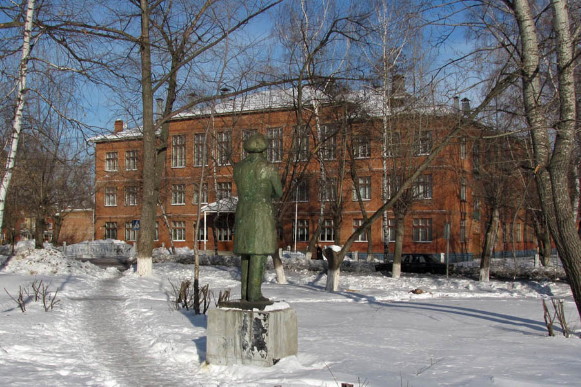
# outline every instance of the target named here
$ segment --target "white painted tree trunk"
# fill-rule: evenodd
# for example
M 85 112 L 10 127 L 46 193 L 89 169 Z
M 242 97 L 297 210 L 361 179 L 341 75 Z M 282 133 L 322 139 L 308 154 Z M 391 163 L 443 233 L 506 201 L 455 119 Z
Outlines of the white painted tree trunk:
M 272 255 L 273 265 L 275 270 L 277 282 L 279 284 L 286 284 L 288 283 L 285 275 L 283 263 L 282 264 L 280 249 L 279 249 Z
M 340 272 L 340 268 L 335 269 L 329 268 L 327 272 L 327 277 L 326 286 L 325 290 L 328 292 L 334 292 L 338 291 L 339 286 Z
M 2 225 L 4 216 L 6 199 L 8 190 L 14 169 L 19 140 L 22 126 L 22 120 L 25 101 L 27 76 L 28 70 L 28 63 L 30 56 L 31 45 L 30 43 L 33 24 L 35 0 L 28 0 L 26 16 L 23 37 L 22 56 L 20 61 L 19 68 L 15 113 L 12 125 L 12 130 L 4 174 L 0 183 L 0 225 Z
M 140 276 L 151 276 L 153 272 L 152 259 L 151 257 L 138 257 L 137 260 L 137 274 Z

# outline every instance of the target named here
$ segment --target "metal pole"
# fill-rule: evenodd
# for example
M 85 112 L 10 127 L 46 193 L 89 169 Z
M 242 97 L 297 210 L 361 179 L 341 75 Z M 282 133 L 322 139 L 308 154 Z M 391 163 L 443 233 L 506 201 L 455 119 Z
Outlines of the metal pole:
M 297 186 L 295 194 L 295 210 L 294 239 L 294 248 L 295 254 L 297 251 L 297 240 L 298 220 L 298 186 Z

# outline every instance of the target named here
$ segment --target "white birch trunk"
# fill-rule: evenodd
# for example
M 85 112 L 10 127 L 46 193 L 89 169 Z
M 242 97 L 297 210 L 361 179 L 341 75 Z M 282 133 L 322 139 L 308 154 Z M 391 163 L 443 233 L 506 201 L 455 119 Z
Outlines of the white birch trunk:
M 9 149 L 5 167 L 4 175 L 0 184 L 0 227 L 3 223 L 3 220 L 8 189 L 10 184 L 14 169 L 19 140 L 22 126 L 22 120 L 25 101 L 27 76 L 28 70 L 28 62 L 30 57 L 31 45 L 30 43 L 33 24 L 35 0 L 28 0 L 26 16 L 23 37 L 22 56 L 20 61 L 19 68 L 16 104 L 15 114 L 12 124 L 12 130 L 11 137 L 9 141 Z
M 334 292 L 338 291 L 339 287 L 340 272 L 340 268 L 334 269 L 329 268 L 327 272 L 327 277 L 326 286 L 325 290 L 328 292 Z

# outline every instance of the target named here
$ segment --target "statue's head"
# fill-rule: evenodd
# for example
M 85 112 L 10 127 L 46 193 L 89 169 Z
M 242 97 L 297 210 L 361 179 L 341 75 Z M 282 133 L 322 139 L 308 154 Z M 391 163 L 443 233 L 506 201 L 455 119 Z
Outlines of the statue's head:
M 265 137 L 261 133 L 257 133 L 250 136 L 244 143 L 244 150 L 249 153 L 261 153 L 267 149 L 267 141 Z

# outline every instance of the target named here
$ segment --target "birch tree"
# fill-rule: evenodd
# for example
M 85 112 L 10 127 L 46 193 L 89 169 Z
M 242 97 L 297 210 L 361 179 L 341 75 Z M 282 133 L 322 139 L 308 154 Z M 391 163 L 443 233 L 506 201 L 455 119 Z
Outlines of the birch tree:
M 16 89 L 16 103 L 8 148 L 8 153 L 2 178 L 0 185 L 0 225 L 3 224 L 5 205 L 8 191 L 14 170 L 20 137 L 22 128 L 23 114 L 25 106 L 27 89 L 26 85 L 28 76 L 28 63 L 30 58 L 31 48 L 31 42 L 35 10 L 35 0 L 28 0 L 26 4 L 26 12 L 22 43 L 21 56 L 18 68 L 18 75 Z
M 569 172 L 576 139 L 576 109 L 574 71 L 578 60 L 574 56 L 574 41 L 579 38 L 572 33 L 567 0 L 553 0 L 549 2 L 552 13 L 552 25 L 555 36 L 556 63 L 558 95 L 558 119 L 554 125 L 548 121 L 542 97 L 542 80 L 538 70 L 541 65 L 541 52 L 533 7 L 528 0 L 504 1 L 516 21 L 521 42 L 519 47 L 521 79 L 525 116 L 530 130 L 534 152 L 534 169 L 543 211 L 569 281 L 579 314 L 581 315 L 581 239 L 577 229 L 577 212 L 573 205 L 570 187 Z

